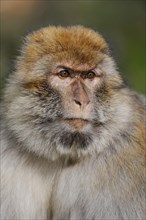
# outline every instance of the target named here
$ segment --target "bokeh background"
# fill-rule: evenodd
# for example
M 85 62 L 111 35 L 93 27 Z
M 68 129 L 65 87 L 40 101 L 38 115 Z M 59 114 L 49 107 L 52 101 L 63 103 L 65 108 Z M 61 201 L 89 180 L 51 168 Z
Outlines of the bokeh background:
M 41 27 L 52 25 L 61 25 L 65 26 L 77 24 L 86 25 L 84 26 L 90 27 L 99 32 L 105 37 L 106 41 L 110 44 L 110 48 L 113 56 L 116 60 L 120 71 L 130 84 L 130 86 L 138 92 L 145 93 L 145 54 L 146 50 L 145 43 L 145 34 L 146 32 L 145 27 L 146 23 L 145 18 L 146 13 L 145 8 L 145 1 L 141 0 L 51 0 L 0 0 L 1 24 L 1 79 L 0 90 L 2 90 L 8 75 L 15 69 L 14 65 L 16 57 L 19 53 L 24 36 L 28 33 Z

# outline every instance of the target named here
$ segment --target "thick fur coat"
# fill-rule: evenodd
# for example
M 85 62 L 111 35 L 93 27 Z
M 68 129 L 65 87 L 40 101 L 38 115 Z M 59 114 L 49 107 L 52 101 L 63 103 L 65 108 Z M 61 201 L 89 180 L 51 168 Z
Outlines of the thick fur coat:
M 22 220 L 59 220 L 64 219 L 77 220 L 144 220 L 146 215 L 146 202 L 145 198 L 146 184 L 146 169 L 145 156 L 146 152 L 145 139 L 145 118 L 144 114 L 145 104 L 145 98 L 127 88 L 118 70 L 115 63 L 110 55 L 108 47 L 102 36 L 92 30 L 80 26 L 66 27 L 49 27 L 41 29 L 27 36 L 20 56 L 17 60 L 16 70 L 10 77 L 6 86 L 2 103 L 1 152 L 1 219 Z M 66 67 L 78 74 L 85 73 L 89 70 L 99 68 L 101 72 L 100 77 L 96 77 L 92 80 L 85 79 L 75 84 L 72 78 L 60 79 L 56 73 L 57 66 Z M 73 90 L 79 101 L 74 104 L 71 99 Z M 81 110 L 76 109 L 83 103 L 87 105 Z

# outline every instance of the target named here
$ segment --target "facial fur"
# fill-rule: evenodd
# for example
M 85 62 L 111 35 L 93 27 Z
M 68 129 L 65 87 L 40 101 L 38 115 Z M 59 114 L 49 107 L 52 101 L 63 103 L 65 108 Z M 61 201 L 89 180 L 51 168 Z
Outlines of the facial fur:
M 136 219 L 140 220 L 145 219 L 145 194 L 146 190 L 145 167 L 146 140 L 145 129 L 144 98 L 126 87 L 109 52 L 108 46 L 102 36 L 90 29 L 81 26 L 65 27 L 49 27 L 41 29 L 27 36 L 20 55 L 17 60 L 15 73 L 11 74 L 5 90 L 1 110 L 2 114 L 1 127 L 1 191 L 0 195 L 1 205 L 1 219 L 26 220 L 39 220 L 74 219 L 87 220 L 91 219 L 120 220 Z
M 75 158 L 79 158 L 84 156 L 97 154 L 112 146 L 117 150 L 116 143 L 118 142 L 120 147 L 122 134 L 130 138 L 133 131 L 124 132 L 126 127 L 137 122 L 132 120 L 134 113 L 131 107 L 133 104 L 126 87 L 109 52 L 108 46 L 101 35 L 87 28 L 79 26 L 65 28 L 59 27 L 49 27 L 41 29 L 27 36 L 23 48 L 23 52 L 18 59 L 16 67 L 16 72 L 11 76 L 9 85 L 5 93 L 5 99 L 6 107 L 5 116 L 9 130 L 21 144 L 23 149 L 27 150 L 44 157 L 54 159 L 64 156 Z

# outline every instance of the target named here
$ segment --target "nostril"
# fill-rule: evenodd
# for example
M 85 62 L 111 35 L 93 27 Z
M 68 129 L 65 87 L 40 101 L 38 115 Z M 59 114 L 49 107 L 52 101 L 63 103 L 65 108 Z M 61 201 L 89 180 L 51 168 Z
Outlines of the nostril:
M 75 103 L 80 106 L 82 105 L 81 102 L 75 99 L 74 98 Z

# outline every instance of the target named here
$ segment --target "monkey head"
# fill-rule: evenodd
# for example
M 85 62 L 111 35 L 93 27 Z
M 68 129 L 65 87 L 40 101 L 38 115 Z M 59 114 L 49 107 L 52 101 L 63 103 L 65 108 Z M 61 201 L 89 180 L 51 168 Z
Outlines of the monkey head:
M 108 46 L 102 36 L 90 29 L 79 26 L 66 27 L 68 28 L 58 27 L 46 27 L 32 33 L 26 37 L 20 57 L 18 57 L 15 72 L 10 78 L 9 83 L 9 87 L 6 91 L 5 95 L 7 102 L 7 106 L 6 116 L 9 129 L 22 144 L 22 148 L 43 157 L 54 159 L 64 156 L 79 158 L 83 157 L 87 155 L 97 154 L 107 148 L 126 126 L 129 119 L 129 113 L 131 110 L 128 104 L 130 101 L 126 93 L 125 86 L 113 60 L 109 52 Z

